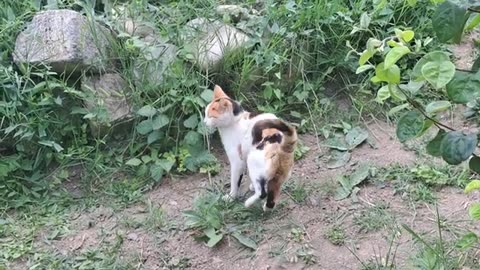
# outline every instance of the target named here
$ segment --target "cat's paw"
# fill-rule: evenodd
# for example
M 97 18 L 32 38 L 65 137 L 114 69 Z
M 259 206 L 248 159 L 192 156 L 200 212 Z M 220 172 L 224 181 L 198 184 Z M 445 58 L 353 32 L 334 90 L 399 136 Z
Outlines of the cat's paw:
M 252 196 L 245 201 L 245 207 L 248 208 L 252 206 L 258 198 L 256 197 L 258 196 L 253 195 L 255 196 Z
M 265 202 L 263 205 L 263 211 L 266 212 L 274 210 L 273 209 L 273 207 L 271 208 L 267 207 L 267 203 Z
M 249 190 L 251 191 L 255 191 L 253 184 L 251 183 L 249 186 Z

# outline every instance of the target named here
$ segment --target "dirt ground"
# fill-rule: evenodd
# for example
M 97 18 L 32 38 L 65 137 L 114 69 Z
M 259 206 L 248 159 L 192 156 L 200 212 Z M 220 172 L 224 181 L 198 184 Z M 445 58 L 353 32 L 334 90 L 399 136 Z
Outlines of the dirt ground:
M 432 205 L 421 203 L 413 204 L 398 194 L 388 185 L 380 186 L 373 184 L 362 185 L 356 201 L 349 199 L 337 201 L 321 192 L 313 192 L 304 203 L 298 204 L 284 194 L 283 199 L 285 203 L 276 216 L 271 216 L 263 222 L 262 238 L 256 251 L 252 251 L 227 238 L 218 247 L 210 248 L 193 238 L 191 231 L 185 229 L 183 211 L 191 208 L 194 198 L 206 190 L 210 181 L 206 175 L 199 174 L 185 178 L 169 179 L 146 195 L 153 205 L 165 210 L 169 226 L 154 232 L 149 231 L 142 227 L 124 226 L 128 220 L 144 220 L 147 214 L 144 205 L 140 204 L 118 209 L 101 206 L 92 208 L 73 217 L 70 226 L 70 233 L 49 243 L 53 251 L 66 255 L 73 255 L 109 242 L 119 235 L 125 239 L 121 244 L 122 256 L 126 259 L 134 257 L 138 258 L 140 269 L 181 269 L 189 266 L 194 269 L 359 269 L 370 260 L 383 260 L 388 253 L 389 241 L 394 234 L 395 264 L 400 269 L 409 269 L 408 260 L 413 250 L 418 248 L 410 234 L 403 230 L 386 228 L 372 232 L 363 232 L 354 223 L 354 216 L 362 210 L 380 204 L 386 205 L 395 219 L 395 224 L 406 223 L 416 231 L 432 235 L 436 234 L 435 210 Z M 346 173 L 361 164 L 369 162 L 379 168 L 394 164 L 413 165 L 419 161 L 414 152 L 409 151 L 394 138 L 394 128 L 383 122 L 373 122 L 368 127 L 370 137 L 374 140 L 376 149 L 365 143 L 353 151 L 352 158 L 346 167 L 332 170 L 326 168 L 324 158 L 326 150 L 314 135 L 302 135 L 301 140 L 312 149 L 300 160 L 296 162 L 291 181 L 308 186 L 327 187 L 336 182 L 335 177 Z M 459 188 L 445 188 L 437 192 L 440 216 L 451 225 L 460 224 L 480 233 L 479 227 L 468 221 L 468 204 L 476 200 L 475 195 L 466 196 Z M 341 224 L 346 233 L 344 245 L 333 245 L 325 236 L 328 230 L 336 224 Z M 225 156 L 221 155 L 217 145 L 214 154 L 222 161 L 224 169 L 212 180 L 217 183 L 229 182 L 229 171 Z M 307 248 L 310 257 L 315 259 L 315 263 L 308 265 L 298 255 L 298 249 Z M 300 240 L 291 237 L 292 228 L 301 228 L 302 234 Z M 246 191 L 248 182 L 244 181 L 242 189 Z M 184 260 L 189 262 L 182 267 Z

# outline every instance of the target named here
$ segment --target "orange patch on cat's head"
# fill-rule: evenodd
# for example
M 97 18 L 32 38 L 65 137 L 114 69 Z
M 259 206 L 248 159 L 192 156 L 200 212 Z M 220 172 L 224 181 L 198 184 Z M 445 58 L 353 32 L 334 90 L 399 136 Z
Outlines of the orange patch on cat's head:
M 219 117 L 226 112 L 232 111 L 233 109 L 233 105 L 231 100 L 230 99 L 224 92 L 220 86 L 216 85 L 214 89 L 213 98 L 213 99 L 210 103 L 207 108 L 207 117 L 213 118 L 217 118 Z

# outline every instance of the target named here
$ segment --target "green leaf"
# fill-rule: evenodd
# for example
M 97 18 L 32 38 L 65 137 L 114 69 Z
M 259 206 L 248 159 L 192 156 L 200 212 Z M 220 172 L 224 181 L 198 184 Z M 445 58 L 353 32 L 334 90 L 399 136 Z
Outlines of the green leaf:
M 368 29 L 369 24 L 370 26 L 371 19 L 369 15 L 367 14 L 369 13 L 364 12 L 361 14 L 360 21 L 360 27 L 364 29 Z
M 138 166 L 143 163 L 142 162 L 140 159 L 136 158 L 133 158 L 129 160 L 124 164 L 131 166 Z
M 468 233 L 464 235 L 458 240 L 456 242 L 455 246 L 458 248 L 462 249 L 466 249 L 470 248 L 475 245 L 479 242 L 479 238 L 478 237 L 475 233 L 471 232 L 468 232 Z
M 480 180 L 472 180 L 465 188 L 464 192 L 467 193 L 469 193 L 475 190 L 480 190 Z
M 213 99 L 213 91 L 209 89 L 207 89 L 203 91 L 200 96 L 203 100 L 207 102 L 211 102 Z
M 216 230 L 214 228 L 210 227 L 210 228 L 205 229 L 204 233 L 209 239 L 207 243 L 208 248 L 209 247 L 213 247 L 221 241 L 223 237 L 223 234 L 217 234 Z
M 152 131 L 153 129 L 153 122 L 150 118 L 139 123 L 136 127 L 137 132 L 141 134 L 141 135 L 145 135 Z
M 389 84 L 388 87 L 390 94 L 392 98 L 398 101 L 403 101 L 407 100 L 407 98 L 404 93 L 400 90 L 397 84 Z
M 147 143 L 150 144 L 151 144 L 157 141 L 161 138 L 162 138 L 164 134 L 162 132 L 158 131 L 154 131 L 150 133 L 147 138 Z
M 401 89 L 409 92 L 413 95 L 416 95 L 420 89 L 424 86 L 425 82 L 423 81 L 418 82 L 409 80 L 408 84 L 400 84 L 399 87 Z
M 156 109 L 150 105 L 146 105 L 144 106 L 138 110 L 137 114 L 141 116 L 147 117 L 151 117 L 156 114 Z
M 477 14 L 470 22 L 465 29 L 467 31 L 469 31 L 473 29 L 480 24 L 480 14 Z
M 360 166 L 349 176 L 350 180 L 351 188 L 352 188 L 358 185 L 366 179 L 370 174 L 370 165 L 366 164 L 364 164 Z
M 195 113 L 194 115 L 192 115 L 183 122 L 184 126 L 187 128 L 193 129 L 196 128 L 199 122 L 198 117 Z
M 335 135 L 335 136 L 329 138 L 322 144 L 329 148 L 335 149 L 343 151 L 348 150 L 349 148 L 346 142 L 344 137 L 339 135 Z
M 157 116 L 153 119 L 152 125 L 152 129 L 154 130 L 156 130 L 160 129 L 168 124 L 170 120 L 168 116 L 164 114 L 161 114 Z
M 400 142 L 404 142 L 417 136 L 422 131 L 424 124 L 424 118 L 419 112 L 415 111 L 409 111 L 402 116 L 399 120 L 397 125 L 396 134 Z
M 426 147 L 427 153 L 431 155 L 436 157 L 440 157 L 442 155 L 441 148 L 441 143 L 446 133 L 443 129 L 440 129 L 434 139 L 428 143 Z
M 189 131 L 185 136 L 184 140 L 186 144 L 191 145 L 196 145 L 202 143 L 202 135 L 197 132 L 193 131 Z
M 474 134 L 466 135 L 459 131 L 452 131 L 447 133 L 444 137 L 441 142 L 441 151 L 443 159 L 448 163 L 452 165 L 457 165 L 466 160 L 471 156 L 475 149 L 477 144 L 477 138 Z
M 365 64 L 373 55 L 373 53 L 367 50 L 365 50 L 360 56 L 359 61 L 359 65 L 361 66 Z
M 337 200 L 342 200 L 346 198 L 351 194 L 351 190 L 347 189 L 346 189 L 342 186 L 338 186 L 336 190 L 334 199 Z
M 376 68 L 372 65 L 368 64 L 360 66 L 359 66 L 356 71 L 356 74 L 359 74 L 371 69 L 372 69 Z
M 378 47 L 380 47 L 382 45 L 382 41 L 379 40 L 374 38 L 369 38 L 367 41 L 366 48 L 367 46 L 367 51 L 369 51 L 372 55 L 372 57 L 375 53 Z
M 350 149 L 353 149 L 365 141 L 368 137 L 368 132 L 364 129 L 360 127 L 355 127 L 348 132 L 345 137 L 345 140 L 348 145 Z
M 446 42 L 453 39 L 453 41 L 457 43 L 461 41 L 461 39 L 466 21 L 467 21 L 468 17 L 466 8 L 450 1 L 445 1 L 437 7 L 436 11 L 433 16 L 432 21 L 432 25 L 435 32 L 440 42 Z
M 478 174 L 480 174 L 480 157 L 474 156 L 469 160 L 469 167 L 470 169 Z
M 391 96 L 388 85 L 384 85 L 377 91 L 377 95 L 375 99 L 375 101 L 381 104 Z
M 347 151 L 343 151 L 333 150 L 331 151 L 331 155 L 328 161 L 327 162 L 327 168 L 332 169 L 333 169 L 345 166 L 347 164 L 351 157 L 351 153 Z
M 162 178 L 164 171 L 162 167 L 158 164 L 154 164 L 150 166 L 150 176 L 157 182 L 159 182 Z
M 447 85 L 447 94 L 453 102 L 465 104 L 474 99 L 480 96 L 480 73 L 473 74 L 473 73 L 461 71 L 456 71 L 455 75 L 451 81 Z
M 478 72 L 480 69 L 480 56 L 478 56 L 474 63 L 473 62 L 472 69 L 470 69 L 474 72 Z
M 450 61 L 444 61 L 442 62 L 437 61 L 433 62 L 429 62 L 425 64 L 422 68 L 422 75 L 435 89 L 439 89 L 447 85 L 451 81 L 455 74 L 455 65 Z
M 232 232 L 232 236 L 236 238 L 241 244 L 247 247 L 253 249 L 251 250 L 256 250 L 257 248 L 257 243 L 250 238 L 238 232 L 234 232 L 233 234 Z
M 476 220 L 480 220 L 480 203 L 474 203 L 470 206 L 469 211 L 469 213 L 470 217 Z
M 414 32 L 410 30 L 407 30 L 402 32 L 401 36 L 404 41 L 408 43 L 409 42 L 414 38 Z
M 417 82 L 420 81 L 425 80 L 425 79 L 422 74 L 422 69 L 425 64 L 431 62 L 441 62 L 450 61 L 449 55 L 447 53 L 440 51 L 434 51 L 427 54 L 420 59 L 414 67 L 411 74 L 413 80 Z
M 389 110 L 388 115 L 390 116 L 395 114 L 409 107 L 410 105 L 409 103 L 406 103 L 396 106 Z
M 415 7 L 416 4 L 418 0 L 407 0 L 407 2 L 411 7 Z
M 409 48 L 405 46 L 399 46 L 392 48 L 387 54 L 385 58 L 384 67 L 384 69 L 388 69 L 397 63 L 398 59 L 399 60 L 405 55 L 411 52 Z
M 170 172 L 175 163 L 174 161 L 165 159 L 161 159 L 157 161 L 156 162 L 155 164 L 159 165 L 163 170 L 164 171 L 168 173 L 169 172 Z
M 384 81 L 389 83 L 396 84 L 400 82 L 400 69 L 397 65 L 393 64 L 392 66 L 387 69 L 385 69 L 384 64 L 383 62 L 378 65 L 377 66 L 375 70 L 376 71 L 376 75 L 380 81 Z
M 451 103 L 448 101 L 433 101 L 426 106 L 425 111 L 429 114 L 436 114 L 436 113 L 448 110 L 451 107 Z

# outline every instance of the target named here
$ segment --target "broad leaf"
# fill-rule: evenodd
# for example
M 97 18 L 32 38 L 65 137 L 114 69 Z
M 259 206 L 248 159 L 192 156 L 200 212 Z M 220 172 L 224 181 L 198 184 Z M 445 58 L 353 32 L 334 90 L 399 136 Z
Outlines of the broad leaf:
M 442 155 L 441 148 L 441 143 L 446 133 L 443 129 L 440 129 L 434 139 L 428 143 L 426 147 L 427 153 L 431 155 L 436 157 L 440 157 Z
M 162 167 L 158 164 L 154 164 L 150 166 L 150 176 L 157 182 L 159 182 L 162 178 L 164 171 Z
M 417 63 L 414 67 L 411 74 L 413 81 L 417 82 L 425 79 L 422 74 L 422 69 L 425 64 L 431 62 L 441 62 L 450 61 L 449 55 L 447 53 L 440 51 L 433 51 L 423 56 Z
M 388 69 L 398 62 L 397 61 L 403 57 L 405 55 L 411 52 L 409 48 L 405 46 L 399 46 L 392 48 L 387 54 L 385 58 L 384 68 L 387 69 Z
M 451 107 L 451 103 L 448 101 L 433 101 L 426 106 L 425 111 L 429 114 L 436 114 L 436 113 L 448 110 Z
M 388 85 L 384 85 L 377 91 L 377 95 L 375 99 L 376 102 L 383 104 L 383 102 L 389 98 L 390 98 L 391 94 L 390 93 L 389 87 Z
M 466 8 L 455 3 L 449 0 L 447 0 L 438 6 L 433 16 L 432 21 L 433 28 L 440 42 L 446 42 L 452 40 L 458 44 L 461 40 L 462 34 L 468 17 Z
M 213 91 L 208 89 L 207 89 L 203 91 L 200 96 L 203 100 L 207 102 L 211 102 L 213 99 Z
M 155 164 L 159 165 L 166 173 L 170 172 L 172 168 L 175 163 L 174 161 L 165 159 L 157 160 Z
M 203 143 L 202 139 L 202 135 L 200 133 L 193 131 L 189 131 L 185 136 L 184 141 L 189 145 L 195 145 Z
M 403 101 L 407 100 L 407 98 L 405 94 L 400 90 L 397 84 L 389 84 L 388 87 L 390 94 L 392 98 L 398 101 Z
M 416 4 L 418 0 L 407 0 L 407 2 L 411 7 L 415 7 Z
M 138 110 L 137 114 L 139 114 L 141 116 L 147 117 L 151 117 L 156 114 L 157 110 L 153 107 L 150 105 L 146 105 L 144 106 Z
M 147 143 L 150 144 L 151 144 L 157 141 L 163 137 L 164 136 L 163 132 L 157 130 L 150 133 L 147 138 Z
M 356 71 L 356 74 L 359 74 L 368 70 L 376 68 L 374 66 L 369 64 L 364 64 L 366 65 L 359 66 Z
M 389 83 L 396 84 L 400 82 L 400 68 L 396 65 L 394 64 L 388 68 L 385 68 L 384 64 L 383 62 L 378 65 L 377 66 L 375 70 L 376 72 L 376 76 L 380 81 L 384 81 Z
M 447 85 L 451 81 L 455 74 L 455 65 L 450 61 L 444 61 L 442 62 L 438 61 L 433 62 L 429 62 L 425 64 L 422 68 L 422 75 L 435 89 L 439 89 Z
M 136 127 L 137 132 L 141 134 L 141 135 L 145 135 L 152 131 L 153 129 L 153 122 L 150 118 L 139 123 Z
M 473 156 L 469 161 L 469 167 L 470 169 L 478 174 L 480 174 L 480 157 L 476 156 Z
M 157 130 L 160 129 L 165 126 L 169 123 L 169 117 L 163 114 L 161 114 L 157 116 L 153 119 L 153 124 L 152 126 L 153 130 Z
M 217 234 L 215 230 L 215 229 L 210 227 L 204 231 L 205 234 L 209 239 L 207 243 L 208 248 L 209 247 L 213 247 L 220 242 L 223 238 L 223 234 Z
M 129 160 L 124 164 L 131 166 L 138 166 L 143 163 L 142 162 L 140 159 L 136 158 L 133 158 Z
M 407 91 L 411 93 L 412 95 L 416 95 L 421 88 L 425 85 L 425 82 L 423 81 L 418 82 L 414 81 L 409 81 L 408 84 L 402 84 L 398 85 L 400 89 L 404 90 L 402 91 Z
M 349 147 L 346 142 L 344 137 L 339 135 L 335 135 L 335 136 L 329 138 L 323 143 L 325 146 L 330 148 L 339 150 L 344 151 L 349 149 Z
M 366 140 L 368 137 L 368 132 L 364 129 L 360 127 L 355 127 L 348 132 L 345 137 L 345 140 L 348 145 L 350 149 L 352 149 L 356 147 Z
M 470 206 L 469 211 L 469 213 L 470 217 L 476 220 L 480 220 L 480 203 L 474 203 Z
M 350 183 L 352 188 L 358 185 L 366 179 L 370 174 L 370 165 L 365 164 L 360 166 L 350 175 Z
M 480 180 L 472 180 L 465 188 L 464 192 L 467 193 L 469 193 L 475 190 L 480 190 Z
M 473 73 L 461 71 L 457 71 L 454 76 L 452 81 L 447 85 L 447 93 L 449 97 L 453 102 L 465 104 L 474 99 L 480 96 L 480 73 Z
M 448 163 L 452 165 L 457 165 L 466 160 L 471 156 L 475 149 L 477 144 L 477 138 L 474 134 L 466 135 L 459 131 L 451 131 L 446 134 L 442 140 L 441 145 L 441 151 L 443 159 Z
M 470 69 L 474 72 L 478 72 L 480 68 L 480 56 L 478 56 L 474 63 L 473 62 L 472 69 Z
M 184 121 L 183 125 L 187 128 L 193 129 L 193 128 L 197 127 L 198 123 L 199 123 L 198 118 L 199 117 L 195 114 L 193 115 L 192 115 Z
M 414 32 L 410 30 L 405 30 L 407 31 L 403 31 L 401 35 L 402 39 L 406 42 L 410 42 L 414 37 Z
M 359 65 L 361 66 L 365 64 L 373 55 L 374 53 L 367 50 L 365 50 L 360 56 L 359 61 Z
M 250 238 L 238 232 L 234 232 L 233 234 L 232 232 L 232 236 L 236 238 L 239 242 L 245 246 L 254 250 L 258 249 L 257 248 L 257 243 Z
M 419 112 L 415 111 L 409 111 L 402 116 L 399 120 L 397 125 L 396 134 L 400 142 L 404 142 L 415 137 L 422 131 L 424 124 L 424 118 Z
M 369 14 L 365 12 L 361 14 L 360 21 L 360 27 L 364 29 L 368 29 L 369 24 L 370 26 L 371 19 L 369 15 L 367 15 Z
M 350 159 L 351 157 L 351 153 L 347 151 L 343 151 L 333 150 L 331 151 L 331 155 L 328 161 L 327 162 L 327 168 L 332 169 L 342 167 L 346 165 Z
M 396 106 L 389 110 L 388 115 L 390 116 L 395 114 L 409 107 L 410 105 L 409 103 L 406 103 Z
M 477 14 L 470 22 L 465 29 L 467 31 L 469 31 L 473 29 L 480 24 L 480 14 Z

